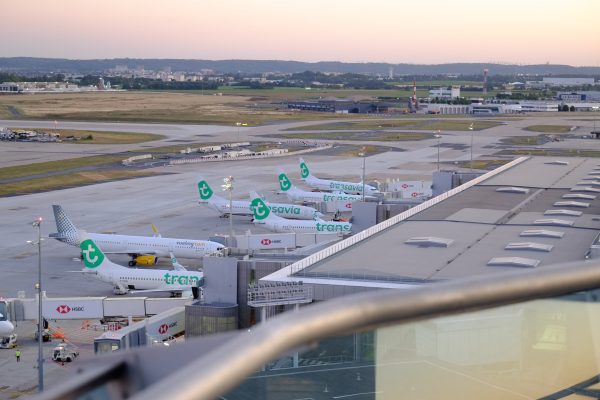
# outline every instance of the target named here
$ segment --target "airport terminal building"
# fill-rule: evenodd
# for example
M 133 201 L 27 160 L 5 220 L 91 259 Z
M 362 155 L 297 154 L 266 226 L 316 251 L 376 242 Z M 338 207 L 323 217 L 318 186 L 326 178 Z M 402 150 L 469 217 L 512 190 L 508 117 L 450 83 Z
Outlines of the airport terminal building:
M 593 159 L 571 158 L 567 160 L 543 157 L 523 157 L 479 177 L 345 240 L 269 275 L 261 280 L 271 282 L 301 282 L 305 285 L 312 285 L 314 300 L 319 301 L 361 291 L 388 288 L 405 290 L 431 283 L 522 268 L 529 269 L 541 269 L 552 264 L 583 260 L 599 257 L 600 200 L 596 198 L 600 192 L 600 165 Z

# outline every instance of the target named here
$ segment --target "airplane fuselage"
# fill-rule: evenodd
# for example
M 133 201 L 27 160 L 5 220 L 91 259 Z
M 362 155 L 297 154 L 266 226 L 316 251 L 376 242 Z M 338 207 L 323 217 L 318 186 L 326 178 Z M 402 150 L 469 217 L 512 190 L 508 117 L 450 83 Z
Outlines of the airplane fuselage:
M 197 286 L 203 276 L 201 272 L 182 270 L 154 270 L 131 268 L 127 268 L 111 263 L 111 268 L 102 268 L 97 271 L 91 271 L 86 269 L 84 272 L 95 275 L 98 279 L 114 286 L 118 286 L 130 290 L 153 290 L 176 291 L 189 291 L 193 287 Z
M 273 213 L 278 216 L 285 218 L 303 220 L 313 220 L 321 215 L 314 208 L 292 204 L 276 203 L 267 203 Z M 250 201 L 236 200 L 232 202 L 233 215 L 253 216 L 250 206 Z M 208 205 L 222 215 L 229 215 L 229 201 L 224 202 L 210 201 L 206 202 L 200 202 Z
M 135 236 L 111 234 L 87 233 L 88 237 L 92 239 L 105 253 L 148 254 L 153 254 L 159 257 L 169 257 L 169 251 L 182 258 L 200 258 L 206 256 L 219 254 L 224 245 L 219 243 L 210 241 L 157 237 Z
M 294 201 L 315 202 L 313 203 L 324 202 L 346 202 L 350 203 L 362 200 L 362 195 L 341 194 L 339 193 L 317 192 L 312 192 L 306 191 L 293 187 L 290 191 L 285 192 L 289 199 Z
M 363 190 L 363 183 L 357 183 L 333 180 L 321 179 L 313 176 L 309 176 L 304 180 L 307 185 L 314 188 L 319 190 L 332 191 L 339 191 L 350 194 L 362 194 Z M 374 187 L 365 184 L 364 186 L 365 194 L 372 195 L 378 192 Z
M 281 218 L 276 219 L 270 219 L 266 221 L 255 221 L 255 224 L 265 226 L 266 228 L 275 232 L 315 233 L 340 233 L 345 234 L 351 232 L 351 224 L 346 222 L 326 221 L 305 221 L 289 220 Z

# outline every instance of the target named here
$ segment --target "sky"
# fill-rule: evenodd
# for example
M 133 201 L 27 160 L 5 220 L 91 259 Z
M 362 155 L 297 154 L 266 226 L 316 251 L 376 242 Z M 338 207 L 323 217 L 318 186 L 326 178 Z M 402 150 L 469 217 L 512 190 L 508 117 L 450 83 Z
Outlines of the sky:
M 80 59 L 129 57 L 134 58 L 234 59 L 366 62 L 433 64 L 453 62 L 472 62 L 526 64 L 548 63 L 581 66 L 600 66 L 600 0 L 392 0 L 223 0 L 213 1 L 191 0 L 0 0 L 0 56 L 9 57 L 21 56 Z

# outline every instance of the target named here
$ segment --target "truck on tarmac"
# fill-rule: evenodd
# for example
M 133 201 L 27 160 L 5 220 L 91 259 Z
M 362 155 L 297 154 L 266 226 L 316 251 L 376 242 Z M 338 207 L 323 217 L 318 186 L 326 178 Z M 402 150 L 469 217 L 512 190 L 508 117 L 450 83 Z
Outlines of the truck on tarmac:
M 11 334 L 7 336 L 0 337 L 0 349 L 8 349 L 13 348 L 17 346 L 17 334 Z
M 79 354 L 78 350 L 72 346 L 70 346 L 63 342 L 57 346 L 53 350 L 52 357 L 53 361 L 60 362 L 70 362 L 74 360 Z

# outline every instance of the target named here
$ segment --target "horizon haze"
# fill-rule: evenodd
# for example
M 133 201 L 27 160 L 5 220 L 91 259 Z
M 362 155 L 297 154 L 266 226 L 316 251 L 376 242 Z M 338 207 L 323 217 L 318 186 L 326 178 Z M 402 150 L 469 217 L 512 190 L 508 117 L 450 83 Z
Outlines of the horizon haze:
M 1 15 L 10 15 L 0 27 L 4 39 L 2 57 L 38 57 L 82 59 L 129 58 L 288 60 L 311 62 L 323 61 L 440 64 L 444 63 L 561 64 L 576 66 L 600 66 L 600 25 L 593 20 L 600 12 L 600 2 L 593 0 L 529 2 L 506 0 L 500 4 L 470 0 L 410 2 L 387 0 L 375 0 L 367 5 L 356 0 L 324 2 L 309 0 L 300 3 L 269 0 L 229 0 L 208 5 L 191 0 L 175 0 L 168 2 L 133 0 L 125 2 L 114 0 L 80 2 L 73 0 L 61 0 L 49 3 L 41 0 L 22 0 L 18 2 L 3 2 L 0 8 Z

